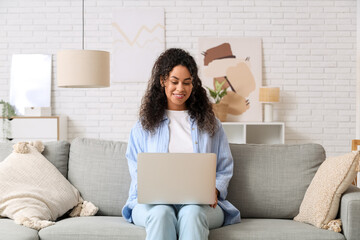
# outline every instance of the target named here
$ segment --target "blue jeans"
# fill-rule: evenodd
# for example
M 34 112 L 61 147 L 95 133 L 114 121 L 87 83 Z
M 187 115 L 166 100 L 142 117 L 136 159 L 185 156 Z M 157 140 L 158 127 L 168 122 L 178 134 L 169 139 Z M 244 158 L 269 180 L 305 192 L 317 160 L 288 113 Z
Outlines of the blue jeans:
M 207 205 L 159 205 L 137 204 L 132 211 L 132 218 L 135 225 L 142 226 L 146 228 L 146 240 L 176 240 L 178 234 L 179 240 L 208 240 L 209 229 L 217 228 L 223 225 L 224 219 L 224 214 L 222 209 L 218 206 L 214 209 Z

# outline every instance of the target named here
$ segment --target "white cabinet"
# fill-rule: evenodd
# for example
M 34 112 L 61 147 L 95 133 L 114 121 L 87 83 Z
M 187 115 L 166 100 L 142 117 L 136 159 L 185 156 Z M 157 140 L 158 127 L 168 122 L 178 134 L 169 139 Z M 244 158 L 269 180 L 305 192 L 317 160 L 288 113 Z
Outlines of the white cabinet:
M 227 136 L 229 143 L 239 143 L 243 144 L 247 143 L 258 144 L 285 144 L 285 127 L 284 123 L 280 122 L 223 122 L 222 124 L 225 132 Z
M 10 121 L 9 125 L 11 129 L 9 139 L 14 142 L 25 141 L 36 141 L 34 140 L 48 141 L 67 140 L 67 116 L 52 116 L 50 117 L 14 117 L 10 120 L 6 119 L 5 121 Z M 3 139 L 3 131 L 0 131 L 0 139 Z M 3 125 L 2 119 L 0 119 L 0 123 Z

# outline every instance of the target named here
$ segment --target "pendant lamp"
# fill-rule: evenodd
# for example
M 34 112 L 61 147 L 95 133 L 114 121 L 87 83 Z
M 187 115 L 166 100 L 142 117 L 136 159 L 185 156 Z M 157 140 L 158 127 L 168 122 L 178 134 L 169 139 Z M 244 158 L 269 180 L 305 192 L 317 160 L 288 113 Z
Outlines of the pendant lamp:
M 57 83 L 58 87 L 73 88 L 95 88 L 110 87 L 110 53 L 105 51 L 93 50 L 84 50 L 84 0 L 82 0 L 82 50 L 61 50 L 57 52 Z

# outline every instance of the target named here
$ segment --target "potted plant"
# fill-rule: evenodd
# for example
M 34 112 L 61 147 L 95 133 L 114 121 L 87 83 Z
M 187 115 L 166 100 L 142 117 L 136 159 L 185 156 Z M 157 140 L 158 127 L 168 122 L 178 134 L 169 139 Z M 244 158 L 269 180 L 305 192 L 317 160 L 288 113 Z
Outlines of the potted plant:
M 2 125 L 3 141 L 7 141 L 11 139 L 11 123 L 12 117 L 16 115 L 15 113 L 15 109 L 7 102 L 3 100 L 0 100 L 0 105 L 2 108 Z
M 215 87 L 214 89 L 206 88 L 209 90 L 210 96 L 214 99 L 215 103 L 213 105 L 213 110 L 217 118 L 219 118 L 219 120 L 223 122 L 226 121 L 227 114 L 228 104 L 224 103 L 221 102 L 222 98 L 227 95 L 227 88 L 223 88 L 223 84 L 224 85 L 226 81 L 221 82 L 221 83 L 217 80 L 214 81 Z

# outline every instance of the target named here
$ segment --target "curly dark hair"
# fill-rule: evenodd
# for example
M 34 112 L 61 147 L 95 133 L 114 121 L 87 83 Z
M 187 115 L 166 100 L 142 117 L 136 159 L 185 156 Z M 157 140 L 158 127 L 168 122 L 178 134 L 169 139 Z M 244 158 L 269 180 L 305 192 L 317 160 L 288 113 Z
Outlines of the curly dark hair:
M 193 57 L 187 52 L 178 48 L 170 48 L 161 54 L 156 61 L 152 69 L 151 77 L 148 83 L 148 86 L 142 101 L 139 114 L 142 127 L 153 134 L 155 130 L 159 125 L 164 116 L 167 105 L 167 99 L 164 87 L 162 87 L 160 81 L 165 81 L 174 67 L 181 65 L 188 69 L 192 78 L 193 89 L 189 98 L 185 103 L 189 116 L 193 119 L 195 119 L 200 130 L 208 132 L 212 137 L 217 129 L 217 122 L 213 112 L 211 103 L 207 96 L 206 91 L 202 86 L 202 83 L 198 75 L 198 70 L 197 65 Z

